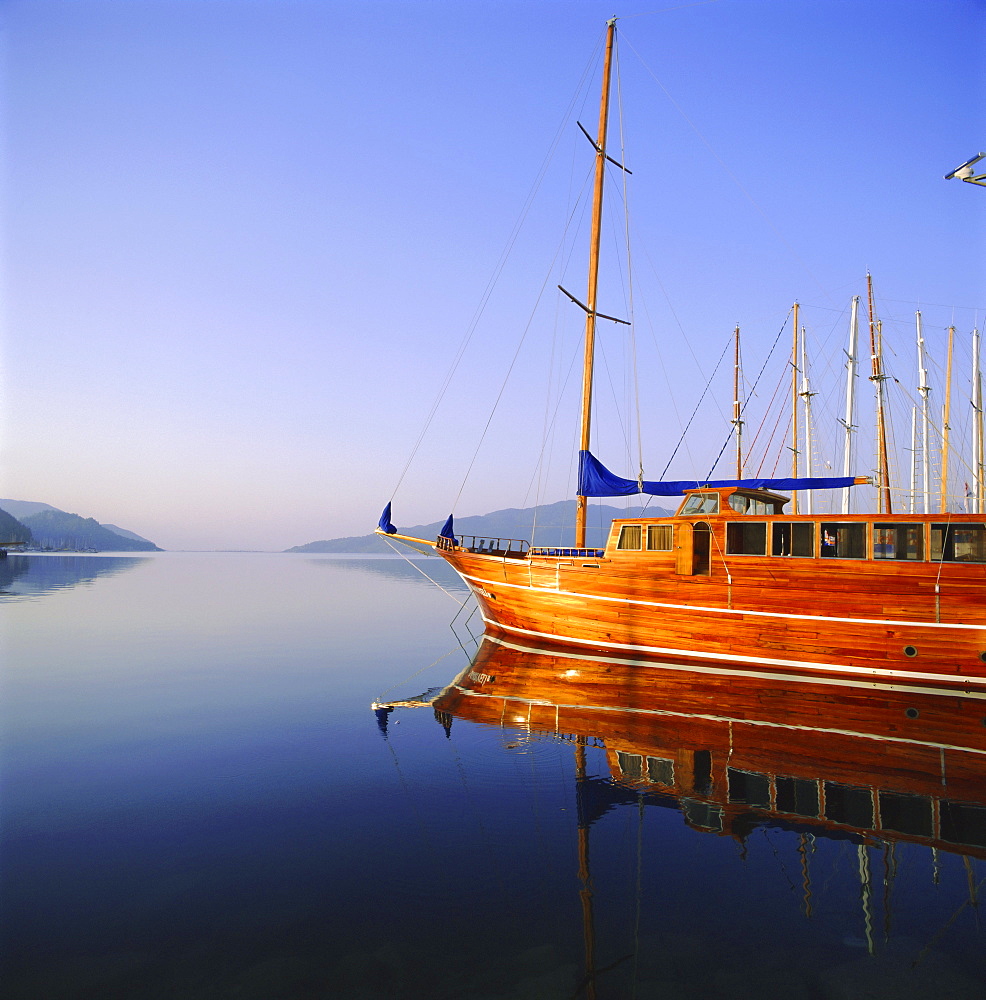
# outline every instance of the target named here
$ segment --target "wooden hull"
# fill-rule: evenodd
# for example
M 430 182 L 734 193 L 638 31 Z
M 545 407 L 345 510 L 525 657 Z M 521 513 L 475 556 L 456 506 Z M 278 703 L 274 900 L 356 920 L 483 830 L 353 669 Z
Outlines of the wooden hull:
M 458 549 L 439 551 L 470 586 L 480 606 L 488 632 L 525 642 L 673 661 L 681 658 L 713 670 L 820 679 L 877 679 L 907 685 L 972 689 L 986 680 L 986 564 L 892 563 L 741 557 L 703 576 L 678 573 L 673 554 L 622 558 L 608 550 L 604 557 L 510 559 Z
M 654 662 L 616 658 L 594 659 L 558 651 L 529 649 L 487 638 L 468 669 L 434 701 L 434 709 L 454 718 L 555 736 L 605 748 L 613 788 L 594 788 L 597 809 L 634 799 L 626 791 L 673 799 L 694 826 L 736 836 L 763 822 L 779 822 L 833 836 L 856 835 L 864 841 L 905 840 L 986 858 L 986 704 L 980 697 L 903 691 L 876 682 L 842 687 L 809 682 L 797 689 L 740 673 L 728 678 L 692 672 L 685 665 L 669 670 Z

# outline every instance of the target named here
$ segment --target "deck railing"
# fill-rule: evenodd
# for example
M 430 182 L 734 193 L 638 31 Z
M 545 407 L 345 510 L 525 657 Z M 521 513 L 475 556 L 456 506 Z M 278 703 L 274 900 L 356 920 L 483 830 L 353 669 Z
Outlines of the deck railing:
M 553 546 L 549 547 L 538 546 L 530 548 L 530 555 L 535 556 L 558 557 L 587 558 L 599 558 L 603 557 L 605 550 L 594 548 L 578 548 Z
M 442 535 L 437 538 L 437 548 L 444 551 L 464 550 L 473 553 L 518 559 L 525 558 L 530 547 L 526 540 L 500 538 L 485 536 L 458 535 L 455 541 Z

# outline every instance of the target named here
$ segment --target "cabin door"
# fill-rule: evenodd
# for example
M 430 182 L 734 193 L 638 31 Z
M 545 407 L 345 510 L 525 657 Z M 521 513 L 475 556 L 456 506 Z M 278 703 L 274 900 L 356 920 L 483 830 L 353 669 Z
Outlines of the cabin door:
M 711 559 L 711 530 L 709 524 L 704 522 L 698 522 L 693 527 L 692 575 L 710 575 Z
M 699 522 L 689 526 L 683 526 L 679 529 L 680 547 L 678 551 L 677 572 L 681 575 L 710 575 L 711 559 L 711 532 L 709 524 L 705 522 Z

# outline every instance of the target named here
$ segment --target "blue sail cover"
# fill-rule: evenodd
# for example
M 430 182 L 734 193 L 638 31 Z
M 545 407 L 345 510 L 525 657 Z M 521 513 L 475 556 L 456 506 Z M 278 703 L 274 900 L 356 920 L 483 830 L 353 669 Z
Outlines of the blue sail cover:
M 378 523 L 379 528 L 386 533 L 391 534 L 397 533 L 397 529 L 391 521 L 391 503 L 389 502 L 385 507 Z
M 642 493 L 654 496 L 679 496 L 686 490 L 704 487 L 794 490 L 822 488 L 831 489 L 848 487 L 855 484 L 855 477 L 720 480 L 712 481 L 639 481 L 622 478 L 610 472 L 589 451 L 579 451 L 579 472 L 578 495 L 588 497 L 603 497 L 628 496 Z
M 453 531 L 453 515 L 450 514 L 447 520 L 439 533 L 439 537 L 444 537 L 450 539 L 455 543 L 456 541 Z

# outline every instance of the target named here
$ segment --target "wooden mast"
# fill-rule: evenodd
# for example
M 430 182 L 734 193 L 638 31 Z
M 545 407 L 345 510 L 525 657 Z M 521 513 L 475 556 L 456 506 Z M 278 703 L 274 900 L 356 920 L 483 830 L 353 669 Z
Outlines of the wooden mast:
M 879 514 L 891 514 L 892 510 L 884 408 L 883 391 L 884 376 L 881 369 L 880 352 L 877 343 L 876 325 L 873 302 L 872 279 L 868 272 L 867 277 L 868 308 L 872 369 L 871 379 L 875 384 L 877 403 L 877 420 L 879 467 Z
M 580 451 L 587 452 L 590 448 L 591 411 L 598 272 L 606 156 L 606 146 L 611 67 L 616 18 L 607 21 L 607 29 L 596 152 L 595 177 L 590 246 L 581 413 Z M 580 549 L 586 545 L 587 497 L 579 495 L 577 499 L 576 514 L 575 546 Z

